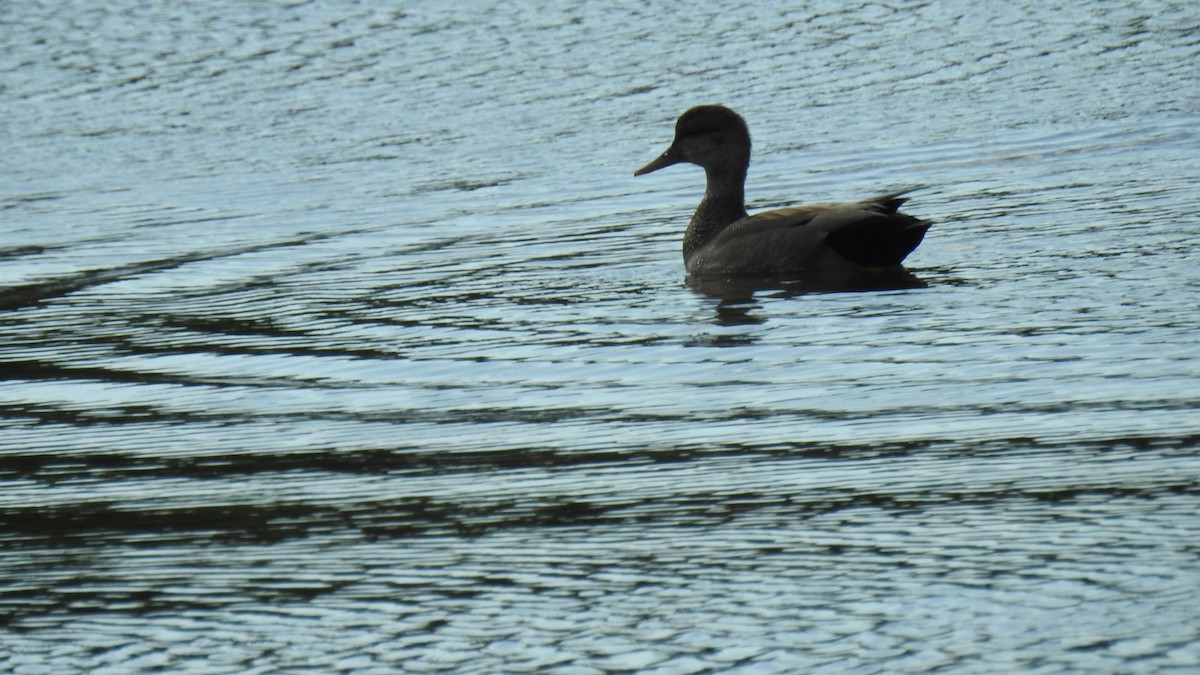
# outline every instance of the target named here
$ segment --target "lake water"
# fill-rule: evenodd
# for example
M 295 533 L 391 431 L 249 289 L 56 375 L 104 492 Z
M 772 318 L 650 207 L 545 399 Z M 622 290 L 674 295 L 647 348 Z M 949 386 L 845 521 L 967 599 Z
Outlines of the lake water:
M 993 3 L 579 3 L 187 2 L 29 0 L 0 4 L 0 671 L 16 673 L 771 672 L 1197 672 L 1200 667 L 1200 463 L 1200 4 L 1179 2 Z M 917 185 L 907 211 L 937 222 L 907 265 L 916 280 L 886 289 L 821 293 L 794 283 L 756 290 L 687 284 L 679 251 L 683 228 L 703 189 L 703 172 L 685 165 L 635 179 L 631 173 L 663 150 L 686 107 L 719 101 L 743 113 L 756 140 L 747 193 L 752 209 L 860 197 Z

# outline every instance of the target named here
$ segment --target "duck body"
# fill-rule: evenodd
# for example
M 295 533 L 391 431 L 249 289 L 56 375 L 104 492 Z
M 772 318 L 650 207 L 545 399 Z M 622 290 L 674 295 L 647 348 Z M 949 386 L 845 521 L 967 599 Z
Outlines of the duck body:
M 687 274 L 694 276 L 749 275 L 777 277 L 812 271 L 896 268 L 921 242 L 932 222 L 901 213 L 899 209 L 906 199 L 901 191 L 858 202 L 820 204 L 780 209 L 748 215 L 744 203 L 744 184 L 750 156 L 750 135 L 743 119 L 731 110 L 722 106 L 707 105 L 690 109 L 678 119 L 674 140 L 668 150 L 634 174 L 641 175 L 681 162 L 695 163 L 706 170 L 706 193 L 689 224 L 682 245 Z

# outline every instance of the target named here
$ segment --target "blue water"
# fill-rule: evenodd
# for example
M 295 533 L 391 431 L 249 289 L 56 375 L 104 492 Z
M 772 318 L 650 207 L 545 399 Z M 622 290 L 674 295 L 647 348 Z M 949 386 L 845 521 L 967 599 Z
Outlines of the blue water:
M 1188 3 L 861 4 L 559 5 L 316 3 L 78 3 L 36 1 L 0 4 L 0 579 L 0 671 L 19 673 L 548 672 L 1188 672 L 1200 669 L 1200 414 L 1200 273 L 1195 206 L 1200 200 L 1200 10 Z M 677 115 L 697 103 L 726 103 L 747 118 L 756 146 L 747 191 L 752 209 L 861 197 L 918 185 L 906 210 L 937 223 L 907 263 L 916 283 L 877 291 L 821 292 L 794 284 L 752 289 L 686 283 L 680 253 L 682 231 L 703 190 L 703 172 L 683 165 L 635 179 L 630 174 L 666 148 Z

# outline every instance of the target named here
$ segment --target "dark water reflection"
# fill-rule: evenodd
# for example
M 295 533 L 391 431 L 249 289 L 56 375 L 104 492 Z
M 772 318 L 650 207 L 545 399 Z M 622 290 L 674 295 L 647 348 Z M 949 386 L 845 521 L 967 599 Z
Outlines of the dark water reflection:
M 688 277 L 687 284 L 696 292 L 717 300 L 715 323 L 722 325 L 757 324 L 766 320 L 754 314 L 753 309 L 760 307 L 754 303 L 754 295 L 765 293 L 778 298 L 790 298 L 811 293 L 856 293 L 907 290 L 926 288 L 927 284 L 910 271 L 902 268 L 860 270 L 823 270 L 811 272 L 800 278 L 722 277 Z
M 1200 532 L 1200 408 L 1195 204 L 1200 201 L 1196 9 L 1177 3 L 979 5 L 966 15 L 943 3 L 687 6 L 688 21 L 663 7 L 494 5 L 465 17 L 458 6 L 416 3 L 401 10 L 350 0 L 285 6 L 10 3 L 0 6 L 6 148 L 0 161 L 0 672 L 24 673 L 185 672 L 1190 672 L 1200 668 Z M 692 168 L 643 185 L 628 176 L 683 108 L 722 101 L 747 115 L 757 143 L 748 189 L 754 209 L 869 195 L 920 182 L 910 210 L 937 222 L 904 273 L 772 280 L 684 280 L 678 242 L 701 185 Z

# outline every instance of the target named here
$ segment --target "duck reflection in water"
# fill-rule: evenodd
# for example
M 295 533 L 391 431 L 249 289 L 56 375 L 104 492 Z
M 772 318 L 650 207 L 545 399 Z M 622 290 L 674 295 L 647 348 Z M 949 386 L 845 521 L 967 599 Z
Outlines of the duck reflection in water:
M 705 293 L 725 297 L 735 289 L 780 287 L 778 280 L 789 280 L 783 287 L 806 286 L 808 291 L 867 290 L 919 287 L 920 282 L 901 268 L 902 261 L 919 245 L 932 222 L 899 212 L 906 199 L 903 190 L 858 202 L 820 204 L 779 209 L 748 215 L 744 203 L 744 186 L 750 159 L 751 140 L 746 124 L 738 114 L 724 106 L 706 105 L 690 109 L 677 120 L 674 140 L 664 153 L 634 173 L 636 177 L 683 161 L 701 166 L 706 172 L 706 192 L 688 226 L 683 241 L 683 255 L 690 284 Z
M 895 266 L 888 268 L 841 269 L 809 270 L 790 278 L 757 277 L 748 275 L 707 276 L 693 274 L 687 278 L 687 284 L 696 292 L 718 300 L 714 322 L 720 325 L 739 325 L 763 323 L 765 319 L 751 313 L 760 307 L 755 298 L 756 294 L 768 294 L 774 297 L 788 297 L 816 293 L 889 291 L 927 288 L 927 283 L 903 267 Z

